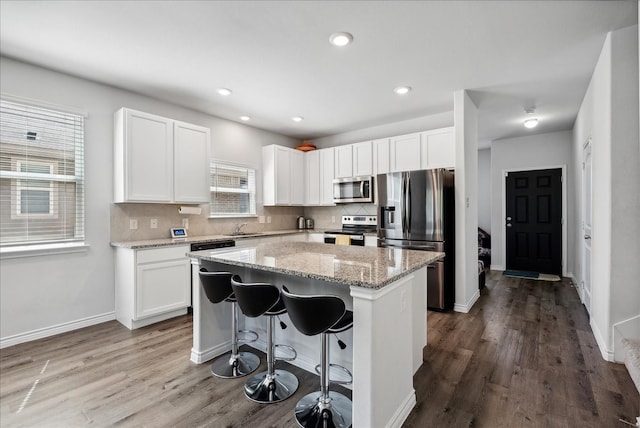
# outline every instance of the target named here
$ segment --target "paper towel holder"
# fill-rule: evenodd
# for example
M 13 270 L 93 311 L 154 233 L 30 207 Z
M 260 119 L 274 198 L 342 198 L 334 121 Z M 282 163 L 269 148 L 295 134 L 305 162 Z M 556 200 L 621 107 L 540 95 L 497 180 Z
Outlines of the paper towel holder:
M 199 207 L 182 206 L 178 209 L 179 214 L 189 214 L 200 215 L 203 208 Z

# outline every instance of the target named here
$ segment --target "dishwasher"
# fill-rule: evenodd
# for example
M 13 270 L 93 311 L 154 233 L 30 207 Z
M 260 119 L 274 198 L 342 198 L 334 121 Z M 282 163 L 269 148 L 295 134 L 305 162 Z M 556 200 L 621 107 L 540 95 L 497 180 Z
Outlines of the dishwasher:
M 209 242 L 197 243 L 191 243 L 191 251 L 197 251 L 215 249 L 231 247 L 235 247 L 235 241 L 231 240 L 226 240 L 222 241 Z
M 231 247 L 235 247 L 235 240 L 222 240 L 224 241 L 206 242 L 196 243 L 192 243 L 190 248 L 192 252 L 197 251 L 217 249 L 227 248 Z M 193 309 L 193 293 L 197 290 L 192 290 L 191 305 L 188 309 L 188 313 L 192 313 Z M 192 285 L 194 284 L 193 271 L 191 280 Z M 199 277 L 198 279 L 198 285 L 199 283 Z

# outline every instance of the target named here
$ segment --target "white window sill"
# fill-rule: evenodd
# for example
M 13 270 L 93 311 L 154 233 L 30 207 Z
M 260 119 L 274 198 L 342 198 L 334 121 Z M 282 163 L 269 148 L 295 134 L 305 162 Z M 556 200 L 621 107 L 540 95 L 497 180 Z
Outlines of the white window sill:
M 90 246 L 83 242 L 76 242 L 72 243 L 60 243 L 52 244 L 32 245 L 16 246 L 12 247 L 0 248 L 0 259 L 8 259 L 26 257 L 38 257 L 52 255 L 56 254 L 88 252 Z

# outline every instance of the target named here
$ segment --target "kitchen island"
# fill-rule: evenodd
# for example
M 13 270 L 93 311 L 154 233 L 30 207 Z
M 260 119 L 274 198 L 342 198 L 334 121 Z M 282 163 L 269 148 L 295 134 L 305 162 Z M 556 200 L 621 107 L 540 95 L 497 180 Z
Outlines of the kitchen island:
M 422 364 L 422 354 L 426 341 L 426 266 L 444 257 L 444 253 L 373 247 L 339 246 L 304 242 L 282 242 L 216 250 L 208 250 L 187 253 L 192 260 L 193 278 L 193 346 L 190 359 L 196 363 L 202 363 L 230 350 L 230 305 L 213 305 L 206 299 L 197 275 L 199 269 L 230 271 L 240 275 L 244 282 L 268 282 L 278 286 L 286 285 L 292 292 L 303 294 L 332 294 L 340 296 L 354 313 L 354 327 L 341 338 L 348 344 L 347 351 L 337 351 L 331 355 L 332 362 L 345 366 L 353 372 L 353 427 L 401 426 L 416 402 L 412 376 Z M 298 358 L 292 363 L 312 372 L 319 359 L 320 350 L 314 338 L 301 335 L 293 327 L 278 333 L 277 342 L 293 346 L 298 351 Z M 246 327 L 257 331 L 263 338 L 264 321 L 260 319 L 246 319 Z M 264 350 L 264 343 L 255 346 Z

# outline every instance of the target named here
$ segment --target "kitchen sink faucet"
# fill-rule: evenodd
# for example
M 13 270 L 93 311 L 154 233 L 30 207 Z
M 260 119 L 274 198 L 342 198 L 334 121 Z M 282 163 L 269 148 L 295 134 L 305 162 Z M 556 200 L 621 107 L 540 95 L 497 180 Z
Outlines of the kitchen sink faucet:
M 235 234 L 239 234 L 241 232 L 241 228 L 246 225 L 248 224 L 246 223 L 240 223 L 236 225 L 233 233 Z

